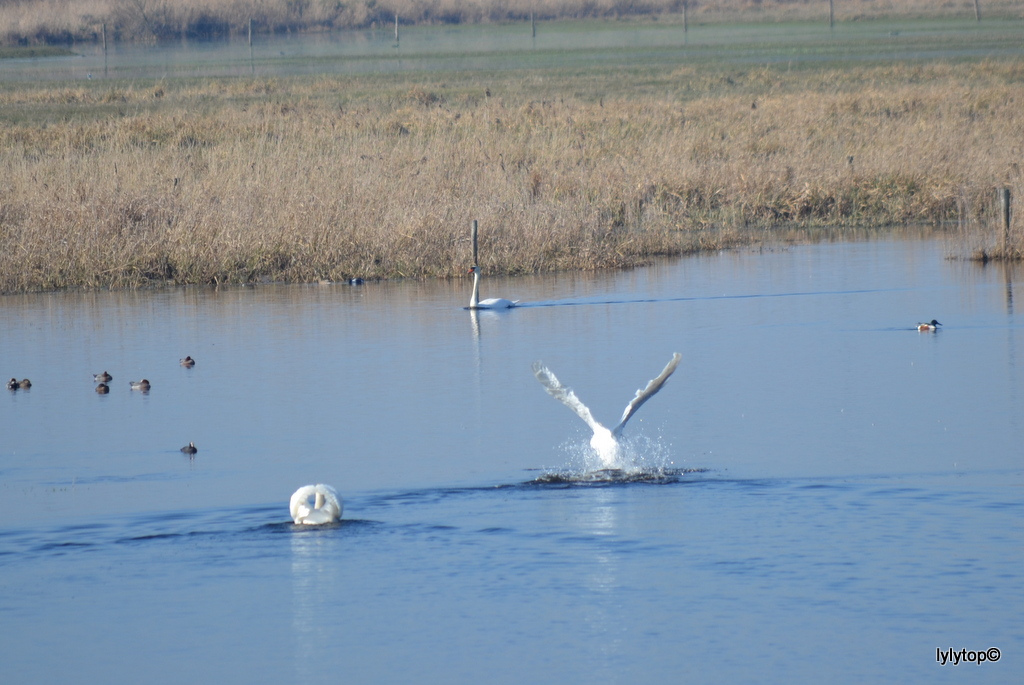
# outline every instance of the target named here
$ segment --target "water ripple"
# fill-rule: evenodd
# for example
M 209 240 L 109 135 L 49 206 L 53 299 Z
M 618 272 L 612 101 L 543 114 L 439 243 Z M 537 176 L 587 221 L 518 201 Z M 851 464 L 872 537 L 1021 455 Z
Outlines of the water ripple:
M 656 468 L 647 470 L 602 469 L 597 471 L 578 472 L 574 471 L 555 471 L 545 473 L 533 480 L 522 484 L 524 486 L 580 486 L 601 487 L 628 484 L 669 484 L 695 481 L 700 479 L 686 477 L 709 472 L 704 468 Z

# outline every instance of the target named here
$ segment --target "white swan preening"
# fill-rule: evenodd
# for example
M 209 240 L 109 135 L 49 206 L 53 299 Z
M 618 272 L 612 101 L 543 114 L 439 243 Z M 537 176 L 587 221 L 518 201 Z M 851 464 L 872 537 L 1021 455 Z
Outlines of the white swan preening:
M 475 265 L 470 268 L 468 273 L 472 273 L 474 277 L 473 288 L 469 306 L 470 309 L 507 309 L 515 306 L 518 302 L 502 298 L 490 298 L 483 300 L 479 300 L 479 291 L 480 271 L 478 266 Z
M 650 381 L 645 388 L 636 391 L 636 395 L 626 407 L 617 426 L 610 430 L 594 419 L 588 407 L 581 402 L 572 390 L 563 386 L 551 371 L 538 361 L 533 364 L 533 372 L 549 394 L 567 406 L 589 425 L 594 433 L 589 445 L 598 453 L 604 468 L 618 468 L 621 451 L 618 440 L 627 422 L 643 404 L 657 393 L 676 369 L 681 358 L 680 353 L 674 353 L 671 360 L 657 377 Z
M 295 524 L 316 525 L 331 523 L 340 520 L 343 512 L 343 502 L 332 486 L 322 484 L 301 486 L 290 498 L 290 514 Z

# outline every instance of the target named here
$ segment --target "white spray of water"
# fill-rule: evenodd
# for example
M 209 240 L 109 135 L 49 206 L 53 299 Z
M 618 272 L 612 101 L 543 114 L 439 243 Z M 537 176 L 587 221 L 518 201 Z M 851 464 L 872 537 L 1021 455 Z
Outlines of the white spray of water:
M 566 456 L 565 466 L 543 469 L 545 475 L 540 480 L 567 482 L 605 482 L 658 480 L 679 475 L 686 470 L 675 467 L 670 446 L 660 437 L 652 438 L 643 434 L 619 440 L 616 460 L 610 463 L 585 440 L 574 440 L 563 443 L 559 448 Z
M 563 385 L 553 373 L 539 361 L 534 363 L 533 368 L 535 376 L 549 394 L 570 409 L 590 427 L 593 432 L 590 442 L 590 454 L 598 459 L 589 470 L 623 470 L 636 461 L 635 454 L 631 455 L 626 452 L 628 442 L 621 436 L 628 421 L 642 405 L 659 392 L 678 366 L 681 356 L 676 352 L 672 358 L 657 377 L 650 381 L 644 388 L 637 390 L 634 397 L 627 405 L 619 422 L 614 428 L 609 429 L 595 419 L 590 410 L 576 395 L 573 390 Z

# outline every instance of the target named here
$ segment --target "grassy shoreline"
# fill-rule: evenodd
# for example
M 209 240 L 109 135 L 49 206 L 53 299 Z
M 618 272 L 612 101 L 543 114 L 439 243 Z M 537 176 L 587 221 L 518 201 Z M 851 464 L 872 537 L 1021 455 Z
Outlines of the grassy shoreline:
M 481 265 L 488 274 L 634 266 L 659 257 L 767 240 L 797 239 L 813 228 L 958 222 L 964 229 L 964 251 L 998 259 L 990 243 L 996 218 L 994 189 L 1004 185 L 1023 198 L 1019 140 L 1024 140 L 1024 63 L 1015 58 L 974 62 L 836 66 L 673 64 L 467 73 L 110 81 L 67 84 L 5 83 L 0 93 L 0 293 L 71 288 L 132 288 L 152 285 L 458 276 L 469 266 L 468 226 L 474 218 L 481 223 Z

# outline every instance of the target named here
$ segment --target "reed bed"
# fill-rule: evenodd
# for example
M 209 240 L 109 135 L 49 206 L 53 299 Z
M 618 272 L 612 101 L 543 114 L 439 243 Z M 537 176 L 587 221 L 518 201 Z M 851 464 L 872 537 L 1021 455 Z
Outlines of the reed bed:
M 626 18 L 681 22 L 685 5 L 689 21 L 704 23 L 728 21 L 828 21 L 829 5 L 825 0 L 506 0 L 358 0 L 346 2 L 310 0 L 10 0 L 0 3 L 0 45 L 25 45 L 100 41 L 105 25 L 108 39 L 124 41 L 245 35 L 251 27 L 256 33 L 305 32 L 389 26 L 397 14 L 403 24 L 457 24 L 518 21 L 591 18 L 614 19 Z M 835 22 L 885 18 L 930 17 L 975 18 L 975 0 L 835 0 L 833 6 Z M 978 0 L 984 18 L 1021 18 L 1023 11 L 1018 0 Z
M 0 92 L 0 232 L 0 291 L 9 292 L 77 287 L 130 288 L 156 284 L 339 280 L 350 278 L 449 277 L 464 274 L 470 262 L 469 224 L 481 221 L 481 264 L 487 273 L 516 273 L 638 265 L 658 256 L 785 238 L 815 226 L 863 227 L 914 222 L 960 222 L 978 236 L 995 222 L 994 188 L 1005 185 L 1024 198 L 1019 166 L 1024 138 L 1024 65 L 1012 61 L 974 64 L 863 68 L 800 74 L 763 67 L 724 74 L 683 67 L 660 75 L 672 87 L 661 94 L 567 95 L 586 83 L 506 75 L 490 80 L 489 92 L 471 80 L 422 83 L 351 78 L 239 80 L 60 87 L 8 84 Z

